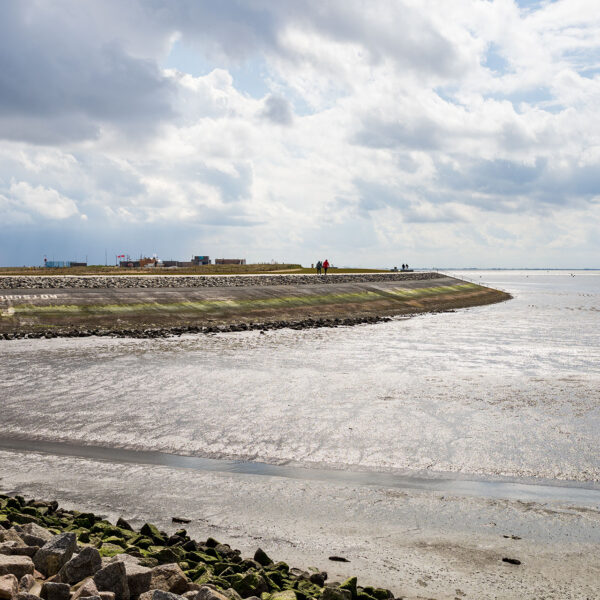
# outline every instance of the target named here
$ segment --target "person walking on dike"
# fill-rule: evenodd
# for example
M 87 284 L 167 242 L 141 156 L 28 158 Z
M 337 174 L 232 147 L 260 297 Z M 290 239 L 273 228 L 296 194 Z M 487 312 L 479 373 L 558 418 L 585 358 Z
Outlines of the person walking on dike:
M 329 263 L 327 259 L 325 259 L 325 260 L 322 264 L 322 265 L 324 272 L 325 276 L 327 273 L 327 271 L 329 267 Z
M 316 270 L 318 275 L 322 274 L 321 273 L 322 266 L 322 262 L 319 260 L 316 264 Z

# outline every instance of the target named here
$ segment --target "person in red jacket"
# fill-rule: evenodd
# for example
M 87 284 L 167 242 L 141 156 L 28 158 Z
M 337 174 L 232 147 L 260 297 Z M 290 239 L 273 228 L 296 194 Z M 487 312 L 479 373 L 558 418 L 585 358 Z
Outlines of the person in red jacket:
M 329 263 L 327 259 L 326 258 L 322 265 L 324 272 L 325 276 L 327 273 L 327 271 L 329 267 Z

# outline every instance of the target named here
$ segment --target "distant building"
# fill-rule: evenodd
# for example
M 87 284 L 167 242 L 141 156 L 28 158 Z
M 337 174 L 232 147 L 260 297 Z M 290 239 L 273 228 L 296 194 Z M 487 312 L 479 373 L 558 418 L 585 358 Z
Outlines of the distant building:
M 246 259 L 227 259 L 221 258 L 223 259 L 215 259 L 215 265 L 245 265 L 246 263 Z
M 83 262 L 61 261 L 49 261 L 45 259 L 44 264 L 46 268 L 57 268 L 80 267 L 86 267 L 88 262 Z
M 195 265 L 210 265 L 211 263 L 209 256 L 193 256 L 192 259 L 192 263 Z

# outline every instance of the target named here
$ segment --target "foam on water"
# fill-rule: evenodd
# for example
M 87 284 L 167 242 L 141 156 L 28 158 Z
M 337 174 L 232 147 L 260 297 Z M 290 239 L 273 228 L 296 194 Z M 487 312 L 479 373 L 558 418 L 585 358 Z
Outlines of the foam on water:
M 508 303 L 369 326 L 301 331 L 283 330 L 262 335 L 256 332 L 155 340 L 91 339 L 0 341 L 0 418 L 4 435 L 202 456 L 310 466 L 401 471 L 451 472 L 600 482 L 600 458 L 596 449 L 600 418 L 600 272 L 526 272 L 472 272 L 466 276 L 510 291 L 516 298 Z

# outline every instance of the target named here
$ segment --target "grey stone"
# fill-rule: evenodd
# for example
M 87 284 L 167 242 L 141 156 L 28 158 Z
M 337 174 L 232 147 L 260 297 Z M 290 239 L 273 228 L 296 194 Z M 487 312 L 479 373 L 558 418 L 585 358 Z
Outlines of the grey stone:
M 15 576 L 11 574 L 0 576 L 0 600 L 13 600 L 16 596 L 18 592 L 18 580 Z
M 76 533 L 68 532 L 55 536 L 41 548 L 37 552 L 34 557 L 34 563 L 37 570 L 47 577 L 51 576 L 59 572 L 63 565 L 70 560 L 76 548 Z
M 139 598 L 139 600 L 180 600 L 184 597 L 182 596 L 162 590 L 154 589 L 149 591 L 142 594 Z
M 16 597 L 16 600 L 41 600 L 39 596 L 26 592 L 19 592 Z
M 0 529 L 0 543 L 16 542 L 20 546 L 24 546 L 26 545 L 19 532 L 13 527 L 9 529 L 5 530 Z
M 152 569 L 140 565 L 136 558 L 127 554 L 124 554 L 113 557 L 113 562 L 120 561 L 124 563 L 125 567 L 130 596 L 132 600 L 136 600 L 141 594 L 150 590 L 152 575 Z
M 242 600 L 241 596 L 232 588 L 228 588 L 222 593 L 230 599 L 228 600 Z
M 77 600 L 80 598 L 85 598 L 98 596 L 99 592 L 93 579 L 90 577 L 81 582 L 76 586 L 74 588 L 74 592 L 72 596 L 71 600 Z
M 83 548 L 79 554 L 73 556 L 68 562 L 63 565 L 58 574 L 59 580 L 66 583 L 73 584 L 93 575 L 102 568 L 102 559 L 98 550 L 93 547 L 89 546 Z
M 115 600 L 129 600 L 130 596 L 127 579 L 125 564 L 121 561 L 117 561 L 108 564 L 100 570 L 95 573 L 94 577 L 94 581 L 99 591 L 110 591 L 115 593 Z
M 23 542 L 10 541 L 0 543 L 0 554 L 18 556 L 27 556 L 31 557 L 35 555 L 39 548 L 38 546 L 29 546 L 23 545 Z
M 54 537 L 52 533 L 35 523 L 28 523 L 22 526 L 22 533 L 19 534 L 25 543 L 30 546 L 37 546 L 42 547 Z
M 48 582 L 44 582 L 40 593 L 40 597 L 44 600 L 69 600 L 70 596 L 70 587 L 67 583 Z
M 114 592 L 106 591 L 101 591 L 100 590 L 99 595 L 100 600 L 115 600 L 115 594 Z
M 156 566 L 151 571 L 151 577 L 150 590 L 161 590 L 171 592 L 175 594 L 182 594 L 188 591 L 188 580 L 178 564 L 174 563 Z
M 32 589 L 35 584 L 35 580 L 33 575 L 28 574 L 19 579 L 19 592 L 27 593 Z
M 34 564 L 31 558 L 24 556 L 9 556 L 0 554 L 0 576 L 10 574 L 14 575 L 19 579 L 23 577 L 24 575 L 29 574 L 33 575 L 34 571 Z
M 225 595 L 203 584 L 196 593 L 197 594 L 195 600 L 228 600 L 228 596 Z

